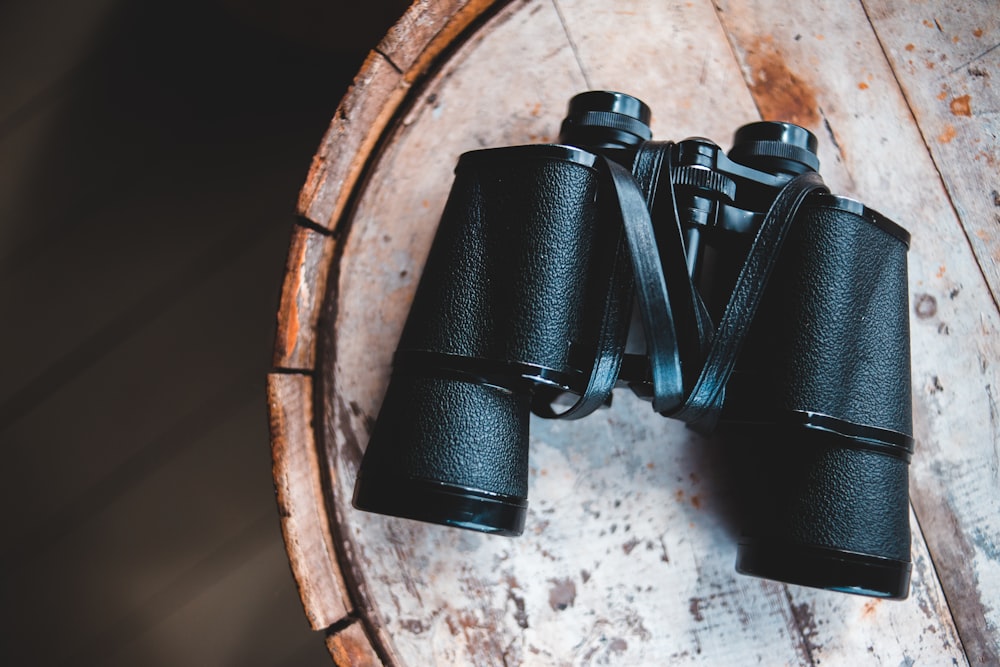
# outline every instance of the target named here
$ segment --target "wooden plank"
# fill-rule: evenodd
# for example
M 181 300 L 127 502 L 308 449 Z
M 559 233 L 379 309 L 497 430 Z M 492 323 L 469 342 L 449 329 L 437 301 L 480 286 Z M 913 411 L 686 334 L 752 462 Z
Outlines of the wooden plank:
M 298 213 L 316 224 L 334 229 L 342 214 L 355 185 L 376 144 L 415 80 L 425 73 L 441 50 L 452 44 L 460 33 L 493 5 L 495 0 L 447 0 L 443 2 L 416 2 L 390 31 L 378 47 L 369 55 L 337 110 L 315 156 L 299 198 Z
M 312 379 L 307 375 L 274 373 L 268 376 L 268 399 L 272 448 L 273 476 L 282 530 L 292 569 L 309 623 L 314 630 L 324 629 L 343 619 L 350 611 L 351 605 L 339 566 L 324 500 L 324 492 L 318 455 L 312 429 L 313 419 L 313 404 Z
M 308 370 L 315 368 L 317 326 L 326 292 L 327 278 L 336 245 L 330 236 L 297 224 L 293 229 L 278 312 L 273 361 L 274 368 Z
M 326 645 L 335 665 L 339 667 L 380 667 L 384 664 L 378 656 L 365 632 L 361 623 L 353 622 L 342 629 L 329 635 L 326 640 Z
M 639 664 L 716 664 L 740 660 L 770 664 L 846 664 L 875 655 L 880 665 L 915 659 L 964 660 L 916 524 L 914 593 L 907 602 L 877 605 L 870 600 L 821 591 L 805 591 L 733 575 L 735 539 L 726 517 L 738 499 L 726 498 L 720 450 L 650 413 L 647 405 L 624 395 L 611 410 L 570 425 L 533 420 L 530 533 L 512 541 L 354 512 L 348 502 L 356 467 L 385 385 L 391 355 L 459 153 L 470 148 L 552 139 L 569 96 L 589 84 L 629 91 L 651 91 L 669 113 L 656 112 L 658 127 L 681 128 L 671 138 L 725 131 L 721 144 L 738 125 L 756 118 L 753 103 L 710 3 L 654 8 L 636 4 L 536 3 L 507 8 L 459 50 L 416 102 L 376 166 L 355 212 L 338 273 L 335 365 L 325 371 L 324 431 L 337 478 L 336 518 L 347 539 L 346 556 L 383 640 L 404 665 L 447 662 L 548 664 L 562 660 Z M 733 89 L 717 114 L 705 114 L 700 92 Z M 927 622 L 939 624 L 940 636 L 924 638 Z M 653 61 L 665 69 L 636 66 Z
M 334 229 L 346 205 L 352 189 L 359 177 L 365 162 L 373 149 L 380 133 L 405 95 L 401 74 L 380 54 L 372 52 L 339 106 L 314 158 L 298 201 L 298 213 L 305 218 L 329 229 Z M 363 130 L 372 125 L 370 133 Z
M 1000 302 L 1000 234 L 996 232 L 1000 217 L 1000 95 L 993 79 L 1000 74 L 1000 14 L 995 1 L 989 0 L 955 3 L 938 2 L 925 4 L 865 0 L 865 5 L 874 27 L 917 122 L 992 293 L 995 302 Z
M 996 225 L 1000 222 L 1000 172 L 997 168 L 1000 97 L 990 80 L 1000 72 L 1000 15 L 994 2 L 922 5 L 877 2 L 864 2 L 874 28 L 915 117 L 973 252 L 987 281 L 995 304 L 998 300 L 1000 240 Z M 966 350 L 975 345 L 980 359 L 979 367 L 967 362 L 965 378 L 980 376 L 977 384 L 986 397 L 975 402 L 976 410 L 962 419 L 968 396 L 959 394 L 948 401 L 950 409 L 958 409 L 955 424 L 990 423 L 989 432 L 973 433 L 941 429 L 936 446 L 943 450 L 926 477 L 935 492 L 916 501 L 924 525 L 934 534 L 933 548 L 942 564 L 938 572 L 946 588 L 970 662 L 980 664 L 1000 663 L 1000 611 L 994 601 L 1000 598 L 1000 562 L 996 547 L 1000 540 L 997 460 L 1000 456 L 1000 442 L 995 425 L 995 377 L 983 377 L 983 366 L 997 361 L 996 346 L 982 347 L 978 341 L 965 341 Z M 951 331 L 951 312 L 939 315 L 931 305 L 944 295 L 939 291 L 922 291 L 918 297 L 926 319 Z M 965 296 L 965 275 L 954 276 L 955 259 L 942 258 L 938 272 L 953 294 Z M 996 323 L 991 316 L 981 319 L 976 333 L 996 341 Z M 930 394 L 946 387 L 953 393 L 959 376 L 942 386 L 943 379 L 933 375 Z M 965 311 L 992 311 L 985 304 L 965 302 L 956 306 Z M 976 451 L 959 452 L 982 436 Z M 987 467 L 976 462 L 992 461 Z
M 707 136 L 725 147 L 738 126 L 758 119 L 758 115 L 738 69 L 733 66 L 731 51 L 722 27 L 703 4 L 685 5 L 677 4 L 653 10 L 635 2 L 600 5 L 582 0 L 559 0 L 557 4 L 583 68 L 589 89 L 618 89 L 627 82 L 629 89 L 623 91 L 643 99 L 653 110 L 652 129 L 656 140 L 679 140 L 692 136 Z M 614 24 L 630 31 L 625 44 L 595 26 Z M 650 20 L 655 20 L 658 29 L 650 29 Z M 674 45 L 669 47 L 664 44 L 665 39 Z
M 911 499 L 971 662 L 998 660 L 1000 613 L 992 601 L 1000 598 L 1000 571 L 993 546 L 1000 535 L 1000 514 L 983 509 L 998 507 L 996 397 L 999 319 L 993 298 L 966 240 L 968 224 L 961 204 L 954 211 L 945 185 L 960 174 L 943 161 L 933 140 L 930 156 L 922 139 L 939 136 L 941 124 L 957 122 L 946 105 L 917 112 L 915 125 L 908 103 L 928 92 L 939 95 L 940 85 L 923 83 L 899 90 L 900 66 L 892 67 L 883 54 L 909 53 L 897 37 L 894 46 L 877 40 L 860 5 L 839 6 L 839 20 L 829 20 L 829 8 L 820 3 L 734 2 L 720 2 L 721 13 L 760 107 L 776 114 L 799 113 L 811 120 L 812 128 L 837 151 L 823 158 L 822 171 L 829 182 L 896 219 L 913 233 L 910 261 L 912 371 L 917 452 L 911 467 Z M 986 125 L 963 129 L 965 141 L 996 146 Z M 910 6 L 902 16 L 937 15 L 945 4 Z M 937 44 L 939 31 L 923 28 L 922 36 Z M 984 175 L 970 156 L 975 185 Z M 766 18 L 780 11 L 784 17 L 777 23 Z M 928 43 L 912 34 L 913 43 Z
M 444 50 L 452 48 L 460 41 L 465 30 L 498 3 L 494 0 L 442 0 L 438 2 L 413 2 L 410 7 L 388 31 L 375 50 L 387 58 L 404 76 L 405 80 L 411 84 L 428 71 L 434 61 Z

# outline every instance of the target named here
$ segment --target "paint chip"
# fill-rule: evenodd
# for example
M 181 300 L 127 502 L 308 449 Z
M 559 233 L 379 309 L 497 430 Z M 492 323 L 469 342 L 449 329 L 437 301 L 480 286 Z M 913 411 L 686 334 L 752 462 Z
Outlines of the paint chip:
M 952 99 L 950 103 L 951 114 L 958 116 L 964 116 L 968 117 L 972 115 L 970 101 L 970 95 L 966 94 Z

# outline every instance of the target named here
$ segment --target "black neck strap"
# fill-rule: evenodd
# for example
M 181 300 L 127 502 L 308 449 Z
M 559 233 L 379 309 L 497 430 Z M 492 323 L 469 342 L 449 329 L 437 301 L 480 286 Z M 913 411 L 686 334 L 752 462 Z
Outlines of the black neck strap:
M 829 192 L 818 172 L 806 172 L 790 180 L 778 193 L 758 229 L 716 330 L 699 376 L 681 408 L 667 416 L 678 419 L 703 432 L 711 431 L 717 425 L 724 399 L 724 391 L 755 316 L 762 297 L 788 231 L 806 197 L 815 192 Z
M 607 402 L 617 381 L 624 351 L 628 317 L 622 316 L 635 294 L 644 328 L 653 393 L 653 409 L 660 414 L 680 420 L 701 431 L 711 431 L 717 423 L 725 396 L 725 389 L 790 225 L 808 194 L 828 190 L 817 172 L 808 172 L 790 180 L 777 194 L 756 234 L 720 322 L 714 331 L 686 267 L 683 236 L 672 183 L 671 143 L 647 142 L 638 150 L 632 171 L 607 158 L 600 161 L 615 200 L 614 210 L 621 223 L 621 233 L 614 257 L 594 362 L 586 391 L 567 410 L 556 414 L 544 393 L 539 393 L 531 408 L 539 417 L 573 419 L 589 414 Z M 666 195 L 669 208 L 656 236 L 650 210 Z M 670 184 L 669 192 L 657 196 L 657 186 L 663 181 Z
M 664 153 L 651 149 L 636 163 L 641 166 L 643 186 L 627 168 L 610 159 L 604 158 L 598 162 L 606 178 L 607 185 L 614 198 L 613 210 L 620 232 L 604 308 L 605 316 L 598 332 L 596 357 L 587 387 L 572 406 L 560 413 L 553 411 L 546 392 L 538 392 L 531 408 L 535 414 L 547 418 L 573 419 L 585 416 L 606 403 L 618 379 L 627 332 L 628 317 L 613 318 L 614 309 L 631 304 L 633 294 L 637 299 L 644 330 L 654 395 L 653 408 L 663 414 L 680 408 L 684 398 L 684 384 L 672 305 L 650 212 L 650 203 L 654 198 Z

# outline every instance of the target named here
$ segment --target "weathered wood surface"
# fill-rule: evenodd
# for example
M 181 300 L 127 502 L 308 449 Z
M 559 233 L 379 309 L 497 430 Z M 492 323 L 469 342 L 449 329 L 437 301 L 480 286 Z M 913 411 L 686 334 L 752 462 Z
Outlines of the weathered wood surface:
M 372 52 L 342 101 L 318 150 L 299 200 L 299 213 L 310 221 L 332 229 L 337 225 L 363 169 L 383 131 L 415 81 L 423 75 L 442 51 L 452 45 L 464 29 L 493 4 L 493 0 L 442 0 L 434 2 L 417 1 Z
M 929 5 L 881 0 L 867 2 L 869 15 L 927 145 L 996 301 L 1000 302 L 1000 235 L 996 231 L 1000 216 L 1000 96 L 995 79 L 1000 69 L 1000 7 L 995 0 L 977 0 L 958 3 L 934 3 Z
M 313 473 L 321 469 L 312 431 L 313 417 L 313 398 L 311 377 L 299 374 L 273 374 L 268 379 L 268 398 L 275 488 L 283 536 L 293 572 L 310 625 L 315 630 L 324 630 L 347 616 L 350 606 L 346 587 L 337 563 L 336 550 L 328 528 L 329 523 L 321 478 Z
M 331 623 L 327 645 L 337 664 L 624 664 L 995 664 L 1000 658 L 1000 471 L 995 402 L 997 341 L 995 204 L 988 194 L 997 190 L 995 112 L 996 6 L 866 2 L 828 3 L 731 0 L 666 3 L 531 0 L 506 3 L 417 3 L 365 65 L 321 145 L 299 203 L 315 252 L 294 240 L 279 321 L 276 363 L 313 382 L 285 381 L 288 391 L 270 406 L 291 416 L 303 404 L 316 411 L 309 423 L 283 430 L 275 463 L 302 471 L 302 483 L 325 497 L 296 501 L 330 509 L 332 520 L 312 535 L 317 544 L 336 543 L 337 558 L 288 549 L 295 572 L 342 573 L 348 589 L 343 618 Z M 358 512 L 349 507 L 354 475 L 388 378 L 389 364 L 460 153 L 473 148 L 552 140 L 570 95 L 589 88 L 621 89 L 647 101 L 654 110 L 653 132 L 660 139 L 705 135 L 726 146 L 735 127 L 761 117 L 803 123 L 820 137 L 821 172 L 834 191 L 857 197 L 906 226 L 914 236 L 909 259 L 916 453 L 911 470 L 914 576 L 910 599 L 884 602 L 758 580 L 734 574 L 733 498 L 722 444 L 694 436 L 629 395 L 617 396 L 614 407 L 574 423 L 531 421 L 530 513 L 525 536 L 511 540 Z M 302 594 L 309 619 L 323 602 Z M 371 640 L 371 651 L 354 654 L 343 647 Z M 464 29 L 466 37 L 454 51 L 443 51 Z M 934 69 L 915 60 L 934 51 Z M 288 287 L 316 280 L 307 292 Z M 326 229 L 339 241 L 321 243 Z
M 316 364 L 316 341 L 321 301 L 324 295 L 331 258 L 335 250 L 334 240 L 328 235 L 302 225 L 297 225 L 293 229 L 279 305 L 277 329 L 273 357 L 273 367 L 289 370 L 312 370 Z

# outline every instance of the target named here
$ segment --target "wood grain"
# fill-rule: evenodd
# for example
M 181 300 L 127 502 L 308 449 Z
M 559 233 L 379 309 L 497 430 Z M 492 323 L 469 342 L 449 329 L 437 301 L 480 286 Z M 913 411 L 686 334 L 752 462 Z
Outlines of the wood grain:
M 375 652 L 369 639 L 365 633 L 362 624 L 358 622 L 354 622 L 337 632 L 329 635 L 325 641 L 334 663 L 338 667 L 380 667 L 384 664 Z
M 339 569 L 325 505 L 320 466 L 312 431 L 312 382 L 309 376 L 298 374 L 275 373 L 268 376 L 268 392 L 274 481 L 282 531 L 292 570 L 311 627 L 316 630 L 326 629 L 346 616 L 351 608 L 346 588 Z
M 315 157 L 300 196 L 298 208 L 301 216 L 333 230 L 341 216 L 354 187 L 383 132 L 414 82 L 423 75 L 443 49 L 452 45 L 469 25 L 494 4 L 493 0 L 449 0 L 442 2 L 416 1 L 367 59 L 338 108 Z
M 366 115 L 386 137 L 376 156 L 368 156 L 376 139 L 336 152 L 328 132 L 302 195 L 312 221 L 336 229 L 343 251 L 329 276 L 322 350 L 316 377 L 322 399 L 315 424 L 332 490 L 333 520 L 360 622 L 345 627 L 371 638 L 391 664 L 681 664 L 990 664 L 997 654 L 998 520 L 996 374 L 998 316 L 986 253 L 967 242 L 973 231 L 942 158 L 924 142 L 930 130 L 900 75 L 888 24 L 897 19 L 896 7 L 738 0 L 657 4 L 587 0 L 536 0 L 506 4 L 458 46 L 417 90 L 373 76 L 370 91 L 403 112 L 391 129 L 383 117 Z M 761 118 L 797 121 L 820 137 L 821 173 L 834 191 L 861 199 L 910 230 L 911 329 L 917 452 L 911 471 L 914 576 L 909 600 L 886 602 L 742 577 L 732 572 L 739 498 L 733 496 L 726 445 L 654 415 L 630 394 L 577 424 L 532 419 L 529 529 L 515 541 L 358 512 L 349 505 L 355 474 L 387 382 L 391 359 L 450 184 L 455 160 L 464 150 L 553 140 L 569 96 L 586 88 L 612 88 L 637 95 L 651 104 L 658 139 L 709 136 L 724 145 L 737 126 Z M 319 185 L 326 162 L 369 170 L 362 187 Z M 979 126 L 969 140 L 986 142 L 990 131 Z M 419 64 L 423 56 L 411 48 L 406 61 Z M 343 202 L 353 196 L 357 202 L 346 218 Z M 321 251 L 307 261 L 332 260 Z
M 292 232 L 284 280 L 278 309 L 273 364 L 274 368 L 287 369 L 310 370 L 315 369 L 316 357 L 316 332 L 321 309 L 327 286 L 327 277 L 335 248 L 335 241 L 328 235 L 301 225 L 296 225 Z
M 1000 503 L 995 492 L 1000 485 L 1000 437 L 995 396 L 998 324 L 994 313 L 977 293 L 969 300 L 966 285 L 976 285 L 975 268 L 967 257 L 943 256 L 934 275 L 937 289 L 921 290 L 916 296 L 924 320 L 943 334 L 956 337 L 955 346 L 975 347 L 978 364 L 971 358 L 946 382 L 938 372 L 925 374 L 924 407 L 950 413 L 945 419 L 927 419 L 937 437 L 932 441 L 933 453 L 926 458 L 921 477 L 933 492 L 914 500 L 933 540 L 932 545 L 941 563 L 968 562 L 969 568 L 942 566 L 938 572 L 947 591 L 970 662 L 976 665 L 1000 663 L 1000 608 L 994 602 L 1000 594 Z M 1000 72 L 1000 15 L 994 2 L 979 2 L 923 7 L 905 3 L 865 2 L 873 25 L 918 123 L 969 245 L 996 304 L 1000 286 L 1000 210 L 998 152 L 1000 95 L 989 81 Z M 951 326 L 956 320 L 968 322 L 960 331 Z M 939 298 L 946 309 L 940 313 L 936 307 Z
M 936 165 L 995 301 L 1000 303 L 1000 235 L 996 231 L 1000 216 L 1000 96 L 994 80 L 1000 73 L 1000 14 L 996 2 L 985 0 L 956 3 L 934 3 L 927 5 L 879 0 L 866 0 L 865 4 L 872 23 Z

